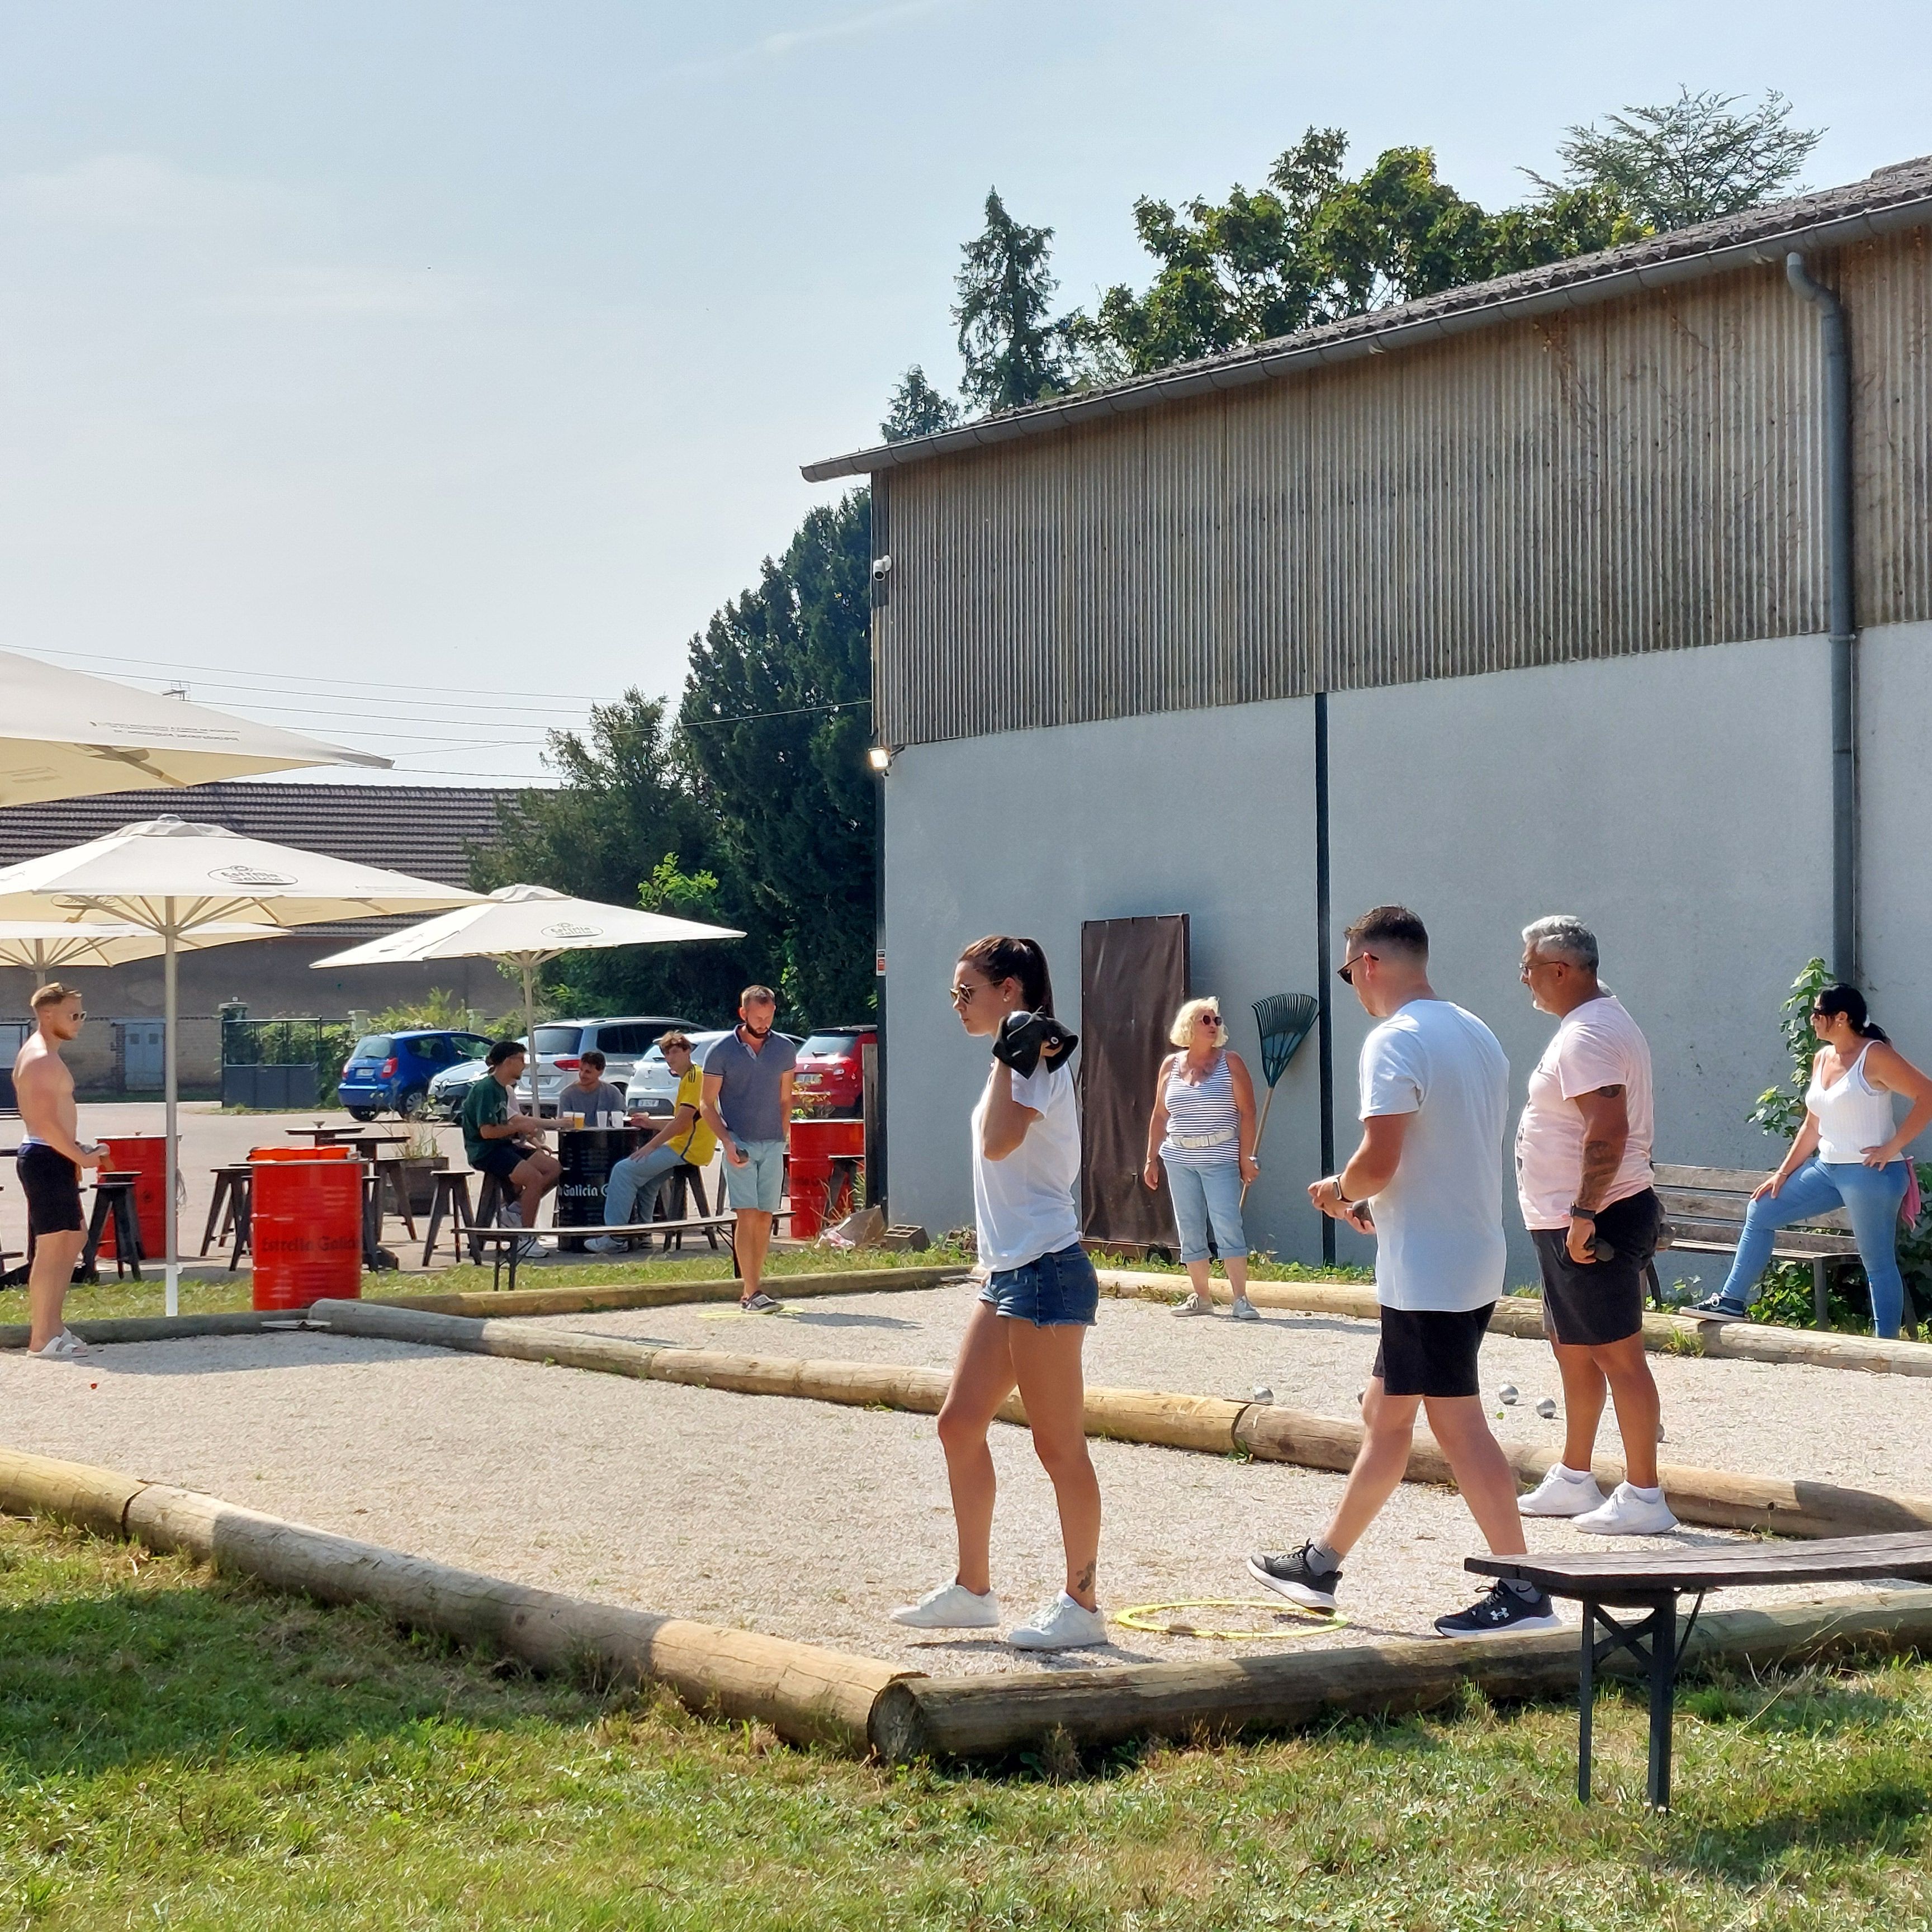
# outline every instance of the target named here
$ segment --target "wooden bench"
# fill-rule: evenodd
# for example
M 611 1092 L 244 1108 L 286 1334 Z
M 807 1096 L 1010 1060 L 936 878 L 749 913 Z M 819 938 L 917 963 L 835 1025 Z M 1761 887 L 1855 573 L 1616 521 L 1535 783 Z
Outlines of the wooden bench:
M 734 1239 L 735 1215 L 725 1214 L 620 1225 L 587 1224 L 532 1229 L 478 1225 L 466 1229 L 462 1238 L 476 1247 L 487 1245 L 493 1248 L 493 1289 L 501 1287 L 502 1270 L 507 1263 L 509 1289 L 514 1291 L 520 1257 L 517 1250 L 523 1240 L 531 1236 L 574 1238 L 616 1235 L 633 1238 L 699 1232 L 722 1235 L 731 1256 L 733 1276 L 740 1274 Z M 774 1222 L 790 1220 L 794 1210 L 786 1206 L 772 1215 Z
M 1751 1193 L 1769 1177 L 1768 1172 L 1658 1164 L 1654 1168 L 1656 1190 L 1663 1204 L 1666 1232 L 1659 1251 L 1666 1247 L 1687 1252 L 1735 1253 L 1742 1237 Z M 1839 1208 L 1800 1226 L 1778 1230 L 1771 1253 L 1775 1260 L 1809 1262 L 1812 1268 L 1815 1326 L 1825 1330 L 1829 1324 L 1828 1269 L 1832 1265 L 1858 1258 L 1847 1212 Z
M 1932 1580 L 1932 1532 L 1916 1532 L 1772 1544 L 1746 1543 L 1664 1551 L 1471 1557 L 1465 1567 L 1472 1572 L 1535 1584 L 1554 1596 L 1579 1600 L 1583 1612 L 1579 1678 L 1579 1801 L 1590 1799 L 1592 1708 L 1596 1667 L 1619 1650 L 1627 1651 L 1646 1669 L 1649 1691 L 1648 1803 L 1658 1810 L 1669 1809 L 1674 1694 L 1677 1670 L 1708 1591 L 1728 1587 L 1890 1580 Z M 1696 1596 L 1688 1624 L 1678 1633 L 1678 1598 L 1687 1592 Z M 1647 1612 L 1641 1622 L 1620 1622 L 1605 1606 Z

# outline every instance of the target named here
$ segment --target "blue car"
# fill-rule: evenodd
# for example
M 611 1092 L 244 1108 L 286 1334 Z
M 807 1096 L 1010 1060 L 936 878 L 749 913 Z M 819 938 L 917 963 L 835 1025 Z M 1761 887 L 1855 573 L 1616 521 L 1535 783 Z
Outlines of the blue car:
M 359 1040 L 343 1067 L 338 1084 L 339 1101 L 357 1121 L 368 1121 L 386 1110 L 413 1120 L 425 1112 L 430 1082 L 438 1075 L 466 1061 L 480 1061 L 490 1043 L 485 1036 L 453 1030 L 422 1030 L 368 1035 Z

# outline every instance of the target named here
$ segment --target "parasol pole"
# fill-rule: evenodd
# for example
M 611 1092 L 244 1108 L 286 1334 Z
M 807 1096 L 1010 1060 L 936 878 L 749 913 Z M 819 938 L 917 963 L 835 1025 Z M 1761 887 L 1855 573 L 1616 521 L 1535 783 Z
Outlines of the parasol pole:
M 178 1185 L 177 1010 L 178 998 L 176 900 L 170 896 L 164 900 L 164 1046 L 166 1155 L 165 1162 L 165 1312 L 172 1318 L 179 1312 L 179 1273 L 177 1192 Z
M 530 1111 L 533 1116 L 539 1113 L 536 1051 L 535 1045 L 534 984 L 536 956 L 528 952 L 518 956 L 521 973 L 526 1024 L 526 1072 L 530 1082 Z

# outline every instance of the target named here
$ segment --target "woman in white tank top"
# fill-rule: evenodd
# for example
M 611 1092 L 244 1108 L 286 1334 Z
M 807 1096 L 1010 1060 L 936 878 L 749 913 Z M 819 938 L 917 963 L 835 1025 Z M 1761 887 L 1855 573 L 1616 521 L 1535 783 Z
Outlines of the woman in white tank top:
M 1157 1189 L 1165 1168 L 1180 1237 L 1180 1253 L 1192 1290 L 1172 1312 L 1182 1316 L 1210 1314 L 1209 1226 L 1232 1287 L 1233 1318 L 1251 1322 L 1259 1318 L 1246 1293 L 1248 1250 L 1241 1222 L 1242 1195 L 1258 1172 L 1253 1154 L 1257 1126 L 1251 1078 L 1240 1057 L 1227 1047 L 1226 1028 L 1217 1000 L 1196 998 L 1181 1006 L 1170 1029 L 1170 1040 L 1180 1050 L 1162 1062 L 1156 1081 L 1142 1180 L 1150 1190 Z
M 1693 1306 L 1690 1312 L 1714 1319 L 1744 1319 L 1771 1255 L 1776 1230 L 1842 1207 L 1847 1210 L 1871 1292 L 1876 1334 L 1896 1338 L 1903 1316 L 1904 1287 L 1897 1261 L 1896 1241 L 1902 1206 L 1915 1223 L 1918 1208 L 1916 1174 L 1904 1150 L 1932 1119 L 1932 1079 L 1904 1058 L 1868 1017 L 1865 1000 L 1855 988 L 1836 984 L 1818 994 L 1810 1017 L 1822 1048 L 1814 1060 L 1804 1124 L 1777 1172 L 1755 1191 L 1730 1274 L 1721 1292 Z M 1895 1124 L 1894 1095 L 1910 1102 L 1905 1121 Z

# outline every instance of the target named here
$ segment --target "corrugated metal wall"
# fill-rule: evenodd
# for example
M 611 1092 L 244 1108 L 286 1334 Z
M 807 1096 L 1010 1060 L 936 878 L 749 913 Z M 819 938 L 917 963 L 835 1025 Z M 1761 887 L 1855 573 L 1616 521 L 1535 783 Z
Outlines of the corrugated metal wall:
M 891 598 L 876 610 L 880 729 L 896 744 L 1824 629 L 1821 357 L 1816 314 L 1769 265 L 1761 270 L 1530 322 L 893 472 Z M 1841 290 L 1850 318 L 1856 388 L 1861 622 L 1870 625 L 1932 616 L 1932 398 L 1926 358 L 1932 267 L 1923 230 L 1816 264 Z

